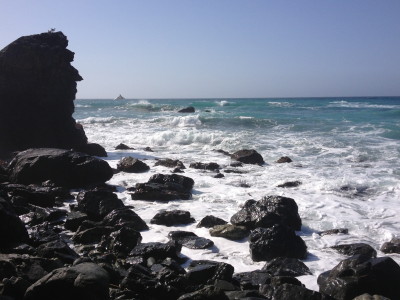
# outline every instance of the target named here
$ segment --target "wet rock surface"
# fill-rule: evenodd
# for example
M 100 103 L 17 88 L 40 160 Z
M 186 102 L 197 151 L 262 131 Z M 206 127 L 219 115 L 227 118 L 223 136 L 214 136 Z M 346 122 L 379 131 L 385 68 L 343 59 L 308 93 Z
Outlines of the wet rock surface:
M 252 150 L 244 149 L 245 150 L 240 150 L 232 154 L 231 153 L 231 158 L 243 163 L 248 164 L 257 164 L 261 165 L 264 164 L 264 161 L 262 157 L 256 150 Z

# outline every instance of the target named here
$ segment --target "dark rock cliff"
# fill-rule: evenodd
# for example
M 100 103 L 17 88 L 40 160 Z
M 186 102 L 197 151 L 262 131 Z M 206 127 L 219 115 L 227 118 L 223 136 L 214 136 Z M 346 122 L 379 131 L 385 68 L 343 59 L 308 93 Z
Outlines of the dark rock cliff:
M 77 70 L 70 64 L 74 58 L 74 53 L 67 49 L 68 43 L 67 37 L 61 32 L 48 32 L 19 38 L 0 51 L 0 157 L 5 156 L 12 151 L 23 150 L 28 148 L 45 147 L 85 150 L 87 139 L 82 127 L 76 123 L 72 116 L 74 109 L 74 101 L 77 90 L 77 81 L 83 80 Z

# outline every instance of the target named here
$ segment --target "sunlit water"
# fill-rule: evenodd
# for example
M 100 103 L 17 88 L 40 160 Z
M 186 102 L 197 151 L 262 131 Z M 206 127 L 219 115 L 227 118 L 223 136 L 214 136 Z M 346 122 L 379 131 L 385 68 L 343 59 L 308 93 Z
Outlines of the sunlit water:
M 83 126 L 90 141 L 103 145 L 109 154 L 107 160 L 113 168 L 123 156 L 131 156 L 142 159 L 152 168 L 149 172 L 138 174 L 118 173 L 108 183 L 119 186 L 118 195 L 126 204 L 133 205 L 135 211 L 148 223 L 150 230 L 142 233 L 144 242 L 155 241 L 166 242 L 168 232 L 174 230 L 188 230 L 214 241 L 216 247 L 206 250 L 191 250 L 183 248 L 182 253 L 192 259 L 209 259 L 231 263 L 235 268 L 235 272 L 248 271 L 261 268 L 265 263 L 250 260 L 248 241 L 234 242 L 219 238 L 211 237 L 206 228 L 196 228 L 196 223 L 187 226 L 169 227 L 150 224 L 150 220 L 160 209 L 177 209 L 188 210 L 197 221 L 210 214 L 228 220 L 247 199 L 258 200 L 267 195 L 281 195 L 293 198 L 297 202 L 303 223 L 302 231 L 297 232 L 307 243 L 309 255 L 305 262 L 314 274 L 298 278 L 309 288 L 319 290 L 315 279 L 322 272 L 330 269 L 345 258 L 329 247 L 342 243 L 365 242 L 377 249 L 379 257 L 385 255 L 379 251 L 381 245 L 400 233 L 400 98 L 377 98 L 301 98 L 279 99 L 220 99 L 104 100 L 75 100 L 76 110 L 74 116 Z M 192 199 L 165 203 L 157 202 L 133 201 L 125 190 L 139 182 L 146 182 L 153 173 L 170 173 L 170 169 L 154 165 L 156 158 L 180 159 L 187 167 L 193 162 L 218 162 L 222 167 L 230 165 L 230 158 L 213 150 L 220 149 L 231 152 L 245 148 L 255 149 L 262 155 L 266 163 L 262 166 L 245 165 L 242 169 L 246 174 L 225 173 L 225 178 L 214 179 L 215 173 L 187 168 L 183 175 L 193 178 L 195 182 Z M 349 229 L 349 235 L 318 236 L 317 231 L 344 227 Z M 295 188 L 280 189 L 276 185 L 299 179 L 303 184 Z M 181 114 L 176 111 L 187 106 L 195 106 L 196 112 L 192 114 Z M 125 143 L 137 150 L 117 151 L 113 149 L 120 143 Z M 274 162 L 282 156 L 289 156 L 294 162 L 289 164 L 278 164 Z M 392 254 L 392 258 L 400 263 L 400 255 Z M 142 151 L 149 145 L 155 152 Z M 240 187 L 244 182 L 249 188 Z

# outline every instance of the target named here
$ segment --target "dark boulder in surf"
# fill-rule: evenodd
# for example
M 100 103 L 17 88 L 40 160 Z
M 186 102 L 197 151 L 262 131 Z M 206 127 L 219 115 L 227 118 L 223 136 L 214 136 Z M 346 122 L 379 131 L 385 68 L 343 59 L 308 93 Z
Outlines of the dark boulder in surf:
M 237 225 L 244 226 L 249 229 L 253 229 L 259 227 L 269 227 L 275 224 L 282 224 L 291 228 L 294 230 L 301 230 L 301 219 L 298 213 L 298 207 L 294 199 L 280 196 L 268 196 L 259 201 L 251 200 L 246 201 L 242 209 L 231 217 L 231 223 Z
M 58 186 L 73 188 L 103 183 L 108 180 L 113 176 L 112 170 L 108 163 L 100 159 L 78 152 L 59 149 L 47 148 L 39 148 L 37 149 L 31 149 L 18 153 L 8 166 L 11 182 L 25 184 L 39 184 L 49 180 Z
M 129 156 L 121 159 L 117 165 L 117 170 L 129 173 L 136 173 L 145 172 L 149 170 L 150 168 L 147 164 L 139 160 Z
M 365 293 L 381 295 L 391 299 L 400 299 L 400 267 L 392 258 L 388 257 L 372 258 L 368 256 L 360 255 L 356 255 L 342 261 L 331 270 L 323 273 L 319 275 L 318 279 L 319 291 L 331 296 L 335 299 L 346 300 L 350 300 L 360 295 Z
M 0 142 L 0 156 L 9 156 L 12 151 L 18 151 L 32 148 L 47 147 L 69 149 L 74 149 L 84 152 L 93 150 L 93 146 L 87 145 L 87 138 L 82 126 L 76 122 L 72 116 L 74 112 L 74 101 L 77 90 L 77 82 L 83 79 L 71 64 L 74 58 L 74 53 L 67 49 L 68 43 L 67 37 L 61 32 L 49 32 L 45 33 L 20 37 L 0 51 Z
M 187 107 L 179 110 L 178 112 L 181 113 L 193 113 L 195 112 L 195 108 L 191 106 Z
M 74 266 L 57 269 L 48 274 L 36 282 L 27 289 L 24 299 L 28 300 L 33 299 L 58 299 L 62 300 L 67 299 L 84 300 L 93 299 L 104 300 L 109 299 L 109 276 L 106 270 L 99 266 L 93 263 L 82 263 Z
M 286 156 L 284 156 L 280 158 L 275 162 L 278 163 L 291 163 L 292 161 L 292 159 Z
M 181 210 L 172 210 L 170 211 L 162 211 L 158 213 L 151 219 L 150 223 L 153 224 L 163 225 L 170 226 L 185 224 L 189 224 L 195 222 L 195 219 L 191 217 L 190 212 Z
M 293 229 L 283 225 L 275 225 L 268 228 L 257 228 L 251 232 L 249 240 L 250 240 L 250 252 L 251 256 L 254 261 L 268 261 L 274 258 L 281 257 L 285 257 L 303 259 L 307 257 L 307 248 L 305 243 L 300 237 L 296 235 Z
M 392 238 L 392 240 L 388 242 L 385 242 L 382 246 L 380 250 L 384 253 L 399 253 L 400 255 L 400 238 L 396 237 L 398 238 Z
M 231 155 L 231 158 L 243 163 L 248 164 L 257 164 L 261 165 L 264 164 L 264 161 L 261 155 L 255 150 L 251 150 L 243 149 L 245 150 L 240 150 L 236 152 Z

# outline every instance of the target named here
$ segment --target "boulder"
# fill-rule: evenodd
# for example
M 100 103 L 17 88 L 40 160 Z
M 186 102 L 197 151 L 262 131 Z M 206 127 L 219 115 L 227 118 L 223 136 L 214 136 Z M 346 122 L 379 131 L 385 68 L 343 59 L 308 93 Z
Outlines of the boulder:
M 102 224 L 106 226 L 111 226 L 117 229 L 123 228 L 124 227 L 128 227 L 133 229 L 137 231 L 141 231 L 149 229 L 147 225 L 144 220 L 139 217 L 135 212 L 127 207 L 121 207 L 123 208 L 114 209 L 102 219 Z
M 36 282 L 27 289 L 25 296 L 25 300 L 32 300 L 36 299 L 49 300 L 55 299 L 64 300 L 95 300 L 105 300 L 109 299 L 109 275 L 103 268 L 93 263 L 84 263 L 73 266 L 56 269 Z
M 215 163 L 210 163 L 194 162 L 196 163 L 192 163 L 188 166 L 191 168 L 197 169 L 206 170 L 214 171 L 219 169 L 220 168 L 219 164 Z
M 88 244 L 99 243 L 102 239 L 104 237 L 108 236 L 114 231 L 114 227 L 104 226 L 97 226 L 90 228 L 83 228 L 83 226 L 80 226 L 75 234 L 72 236 L 72 240 L 76 243 L 84 244 Z
M 81 125 L 76 123 L 72 116 L 74 112 L 74 101 L 76 92 L 77 82 L 83 79 L 71 64 L 74 58 L 74 53 L 67 49 L 68 43 L 67 37 L 61 32 L 48 32 L 19 38 L 0 51 L 0 142 L 0 156 L 4 156 L 13 151 L 21 151 L 29 148 L 50 147 L 68 149 L 73 148 L 82 151 L 88 141 Z
M 365 293 L 381 295 L 390 299 L 400 299 L 400 267 L 392 258 L 388 257 L 372 258 L 368 256 L 360 255 L 356 255 L 342 261 L 331 270 L 320 274 L 318 278 L 319 291 L 327 294 L 338 300 L 350 300 L 360 295 Z
M 198 237 L 197 235 L 192 232 L 184 231 L 172 231 L 168 233 L 168 238 L 173 241 L 176 241 L 186 247 L 190 249 L 206 249 L 212 247 L 214 244 L 214 242 L 208 239 L 202 237 Z
M 232 278 L 234 272 L 234 268 L 232 265 L 225 263 L 208 260 L 195 260 L 190 263 L 187 272 L 185 276 L 191 284 L 197 285 L 202 284 L 213 284 L 217 280 L 222 280 L 230 282 Z
M 195 108 L 191 106 L 178 110 L 179 113 L 193 113 L 195 112 Z
M 160 159 L 155 162 L 155 166 L 164 166 L 170 168 L 174 168 L 185 169 L 185 167 L 183 163 L 179 160 L 173 160 L 168 158 L 166 159 Z
M 251 200 L 246 201 L 242 209 L 231 217 L 231 223 L 235 225 L 244 226 L 249 229 L 253 229 L 259 227 L 269 227 L 275 224 L 283 224 L 295 230 L 301 230 L 301 220 L 298 211 L 297 203 L 291 198 L 279 196 L 268 196 L 259 201 Z
M 29 238 L 27 230 L 21 220 L 15 212 L 11 204 L 4 198 L 0 197 L 0 250 L 12 246 L 13 244 L 27 242 Z
M 178 261 L 180 260 L 179 256 L 182 246 L 178 243 L 174 241 L 172 241 L 165 243 L 154 242 L 146 243 L 142 243 L 138 245 L 134 248 L 132 250 L 129 254 L 130 257 L 140 257 L 142 261 L 146 261 L 150 258 L 154 258 L 156 263 L 160 263 L 167 258 L 171 258 Z
M 119 199 L 116 194 L 106 191 L 87 191 L 85 192 L 80 192 L 77 197 L 78 207 L 77 205 L 78 210 L 88 215 L 89 218 L 93 220 L 99 221 L 105 217 L 108 214 L 115 209 L 123 208 L 124 206 L 123 202 Z
M 311 290 L 310 290 L 299 284 L 284 283 L 276 286 L 272 285 L 262 285 L 260 288 L 260 293 L 265 296 L 269 299 L 290 300 L 296 299 L 297 300 L 336 300 L 321 293 Z
M 365 243 L 356 243 L 352 244 L 345 244 L 337 245 L 330 248 L 337 250 L 339 253 L 350 256 L 357 255 L 362 255 L 360 254 L 373 258 L 371 257 L 376 257 L 377 253 L 376 250 L 369 245 Z
M 122 143 L 121 143 L 115 147 L 115 150 L 133 150 L 135 149 Z
M 103 157 L 107 157 L 107 153 L 104 147 L 96 143 L 87 143 L 87 144 L 80 148 L 79 150 L 89 155 L 94 156 Z
M 140 183 L 136 184 L 135 188 L 127 190 L 132 191 L 131 198 L 134 200 L 148 200 L 153 201 L 157 200 L 166 202 L 172 200 L 182 199 L 186 200 L 191 198 L 191 190 L 195 182 L 191 178 L 176 174 L 169 175 L 161 174 L 156 174 L 151 176 L 147 183 Z
M 126 257 L 132 250 L 135 247 L 141 242 L 142 238 L 141 234 L 137 231 L 131 228 L 127 227 L 123 227 L 116 231 L 115 231 L 108 235 L 103 236 L 103 240 L 101 244 L 103 247 L 113 252 L 119 256 Z
M 80 256 L 73 250 L 69 247 L 67 243 L 61 240 L 55 240 L 39 245 L 36 250 L 38 256 L 44 258 L 57 258 L 61 260 L 62 262 L 70 264 L 76 259 Z
M 242 226 L 238 226 L 230 224 L 224 224 L 222 225 L 217 225 L 209 229 L 209 232 L 211 236 L 225 238 L 231 240 L 240 240 L 245 238 L 249 235 L 249 231 L 246 227 Z
M 210 228 L 216 225 L 223 225 L 228 223 L 226 221 L 222 219 L 211 215 L 207 215 L 198 223 L 196 227 L 199 228 L 203 227 L 208 228 Z
M 77 211 L 73 211 L 69 213 L 68 214 L 64 225 L 65 229 L 70 230 L 74 232 L 77 231 L 77 230 L 83 221 L 87 220 L 88 218 L 87 214 Z
M 276 162 L 277 163 L 291 163 L 292 161 L 292 159 L 286 156 L 282 156 L 284 157 L 280 157 Z
M 36 206 L 45 207 L 53 207 L 56 203 L 56 201 L 72 200 L 73 196 L 69 192 L 67 189 L 59 187 L 47 187 L 30 185 L 28 186 L 20 184 L 9 184 L 5 186 L 5 189 L 9 194 L 12 198 L 18 197 L 19 201 L 23 200 L 25 202 Z
M 186 211 L 178 210 L 172 210 L 170 211 L 162 211 L 158 213 L 151 219 L 150 223 L 153 224 L 163 225 L 167 226 L 171 226 L 185 224 L 189 224 L 195 222 L 194 218 L 191 217 L 190 212 Z
M 285 188 L 289 188 L 296 187 L 302 184 L 302 182 L 300 181 L 290 181 L 276 186 L 278 187 Z
M 392 238 L 392 240 L 388 242 L 386 242 L 382 245 L 380 250 L 384 253 L 399 253 L 400 255 L 400 238 Z
M 388 298 L 384 297 L 380 295 L 371 295 L 367 293 L 365 293 L 361 295 L 354 298 L 353 300 L 391 300 Z
M 71 188 L 84 187 L 90 185 L 99 184 L 109 180 L 113 175 L 112 170 L 108 163 L 100 159 L 82 153 L 67 150 L 47 148 L 40 148 L 36 149 L 31 149 L 18 153 L 8 166 L 8 170 L 10 175 L 10 180 L 15 183 L 28 184 L 39 184 L 45 181 L 49 180 L 53 182 L 58 186 Z
M 240 162 L 247 164 L 257 164 L 261 165 L 264 164 L 264 161 L 262 157 L 258 152 L 254 150 L 250 150 L 244 149 L 245 150 L 240 150 L 232 154 L 231 153 L 231 158 Z
M 255 271 L 247 272 L 242 272 L 234 274 L 233 279 L 235 280 L 242 290 L 250 290 L 259 289 L 260 285 L 265 284 L 269 284 L 271 281 L 271 275 L 268 273 L 264 271 L 258 270 L 253 270 Z
M 209 285 L 193 292 L 182 295 L 177 299 L 180 300 L 192 300 L 196 299 L 201 300 L 229 300 L 229 299 L 226 295 L 223 290 L 218 288 L 218 287 L 213 286 Z
M 268 228 L 257 228 L 250 233 L 250 250 L 251 258 L 255 261 L 268 261 L 277 257 L 288 257 L 301 259 L 305 259 L 307 255 L 307 248 L 305 243 L 300 237 L 296 235 L 292 228 L 282 225 L 275 225 Z
M 269 260 L 261 270 L 268 273 L 272 276 L 290 276 L 295 277 L 304 275 L 308 275 L 312 274 L 308 267 L 304 263 L 299 260 L 295 258 L 279 257 Z
M 121 159 L 117 165 L 117 170 L 129 173 L 136 173 L 145 172 L 149 170 L 150 168 L 147 164 L 139 160 L 132 157 L 125 157 Z

